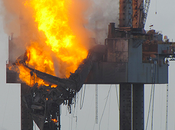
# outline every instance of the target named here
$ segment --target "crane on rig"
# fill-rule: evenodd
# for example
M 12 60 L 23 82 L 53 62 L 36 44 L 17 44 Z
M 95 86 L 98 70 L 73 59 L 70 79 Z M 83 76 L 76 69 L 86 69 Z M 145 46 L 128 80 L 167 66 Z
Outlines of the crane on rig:
M 146 22 L 147 17 L 150 4 L 150 0 L 145 0 L 144 3 L 144 18 L 143 23 L 145 26 Z
M 31 119 L 35 121 L 40 130 L 60 130 L 60 104 L 66 104 L 69 106 L 69 110 L 71 113 L 71 104 L 73 104 L 73 99 L 84 83 L 87 84 L 120 84 L 120 130 L 127 130 L 131 129 L 136 130 L 144 130 L 144 84 L 163 84 L 168 82 L 168 65 L 164 58 L 170 57 L 174 57 L 175 43 L 162 40 L 162 34 L 155 32 L 155 30 L 151 30 L 146 33 L 144 29 L 150 3 L 150 0 L 120 0 L 119 26 L 116 28 L 114 23 L 110 23 L 108 27 L 108 36 L 105 40 L 105 45 L 98 45 L 89 50 L 89 55 L 82 63 L 75 72 L 71 74 L 69 78 L 60 78 L 35 69 L 26 64 L 26 60 L 29 58 L 25 54 L 23 58 L 20 57 L 13 65 L 21 65 L 30 70 L 31 71 L 30 76 L 36 76 L 48 82 L 51 86 L 40 86 L 39 88 L 37 83 L 31 88 L 29 87 L 25 93 L 22 93 L 22 99 L 30 114 Z M 12 72 L 7 67 L 7 82 L 13 82 Z M 9 45 L 10 48 L 13 43 L 13 39 L 11 39 Z M 51 87 L 52 84 L 57 85 L 56 89 Z M 28 128 L 27 126 L 23 126 L 23 128 Z

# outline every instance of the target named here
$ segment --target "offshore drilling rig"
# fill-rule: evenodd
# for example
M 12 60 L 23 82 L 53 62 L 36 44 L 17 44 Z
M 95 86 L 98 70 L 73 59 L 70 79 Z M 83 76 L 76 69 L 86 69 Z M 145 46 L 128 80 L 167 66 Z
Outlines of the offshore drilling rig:
M 120 84 L 120 130 L 144 130 L 144 84 L 164 84 L 168 83 L 168 58 L 174 58 L 175 50 L 175 43 L 163 40 L 163 35 L 153 30 L 145 31 L 144 28 L 149 7 L 150 0 L 120 0 L 119 26 L 116 28 L 114 23 L 110 23 L 108 27 L 108 36 L 105 40 L 105 45 L 98 45 L 91 49 L 88 56 L 78 68 L 75 72 L 71 74 L 69 78 L 62 79 L 37 70 L 31 67 L 26 64 L 27 56 L 25 55 L 19 58 L 13 65 L 21 65 L 30 70 L 31 77 L 35 75 L 40 78 L 48 82 L 57 86 L 56 88 L 51 88 L 51 86 L 45 86 L 37 87 L 37 83 L 31 88 L 22 82 L 21 93 L 22 97 L 21 102 L 21 130 L 33 130 L 33 119 L 41 130 L 60 130 L 60 105 L 63 103 L 68 105 L 71 113 L 72 100 L 76 94 L 81 88 L 83 84 Z M 12 71 L 7 68 L 7 83 L 13 83 L 18 82 L 18 73 Z M 9 52 L 12 52 L 15 48 L 13 44 L 15 38 L 11 38 L 9 41 Z M 12 55 L 13 54 L 9 53 L 9 61 Z

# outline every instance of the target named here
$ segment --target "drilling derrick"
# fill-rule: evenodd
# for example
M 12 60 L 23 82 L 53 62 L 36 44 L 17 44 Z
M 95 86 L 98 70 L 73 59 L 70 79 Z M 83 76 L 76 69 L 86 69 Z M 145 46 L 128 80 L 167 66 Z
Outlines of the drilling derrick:
M 143 21 L 144 17 L 143 6 L 143 0 L 120 0 L 120 7 L 119 11 L 120 9 L 119 18 L 119 27 L 125 27 L 140 28 L 144 28 L 144 24 Z

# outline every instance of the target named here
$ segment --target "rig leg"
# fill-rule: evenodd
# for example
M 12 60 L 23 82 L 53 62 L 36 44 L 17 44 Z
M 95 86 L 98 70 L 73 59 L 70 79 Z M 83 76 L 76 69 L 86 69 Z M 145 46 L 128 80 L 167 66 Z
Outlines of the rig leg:
M 58 120 L 58 130 L 61 130 L 61 124 L 60 119 L 61 121 L 60 116 L 61 116 L 60 113 L 60 107 L 59 105 L 58 112 L 58 116 L 57 114 Z
M 144 84 L 120 84 L 120 130 L 144 130 Z
M 119 122 L 120 126 L 120 130 L 131 130 L 131 84 L 120 84 L 120 94 L 119 92 L 120 96 L 120 124 Z
M 30 87 L 23 83 L 21 85 L 21 130 L 33 130 L 33 120 L 30 112 L 26 106 L 25 102 L 22 100 L 22 95 L 24 95 L 29 92 L 28 89 L 29 91 Z
M 133 130 L 144 130 L 144 84 L 133 84 Z

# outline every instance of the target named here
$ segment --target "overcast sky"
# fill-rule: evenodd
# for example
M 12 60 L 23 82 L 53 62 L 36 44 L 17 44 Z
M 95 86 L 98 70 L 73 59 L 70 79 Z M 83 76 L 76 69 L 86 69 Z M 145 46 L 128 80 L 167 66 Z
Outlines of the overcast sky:
M 80 110 L 80 106 L 77 105 L 74 112 L 70 115 L 68 113 L 65 106 L 62 109 L 62 130 L 98 130 L 100 125 L 101 130 L 106 130 L 110 129 L 111 130 L 118 129 L 119 125 L 118 116 L 118 108 L 116 94 L 116 90 L 114 85 L 112 85 L 110 93 L 108 99 L 107 105 L 102 119 L 102 112 L 104 108 L 105 101 L 107 100 L 108 91 L 111 85 L 101 85 L 99 88 L 99 112 L 98 117 L 100 122 L 101 118 L 101 124 L 95 124 L 95 85 L 87 86 L 86 87 L 85 99 L 84 104 L 82 110 Z M 10 84 L 6 84 L 5 71 L 5 66 L 7 58 L 7 52 L 8 36 L 4 34 L 2 20 L 0 16 L 0 53 L 1 51 L 0 60 L 0 78 L 1 84 L 0 89 L 1 87 L 0 96 L 0 130 L 20 130 L 20 85 Z M 154 25 L 152 28 L 160 32 L 169 37 L 170 41 L 175 40 L 175 15 L 173 9 L 174 9 L 175 1 L 173 0 L 152 0 L 149 11 L 146 26 L 147 31 L 150 25 Z M 154 111 L 154 129 L 164 130 L 165 126 L 166 104 L 166 85 L 156 85 Z M 169 130 L 175 130 L 175 107 L 174 103 L 175 95 L 174 81 L 175 73 L 175 62 L 170 62 L 169 71 L 169 105 L 168 126 Z M 151 85 L 145 85 L 145 123 L 147 119 L 148 106 Z M 149 125 L 148 129 L 151 129 L 150 125 L 151 123 L 151 118 L 149 121 Z M 80 102 L 80 93 L 78 99 L 78 105 Z M 77 123 L 75 117 L 77 115 Z

